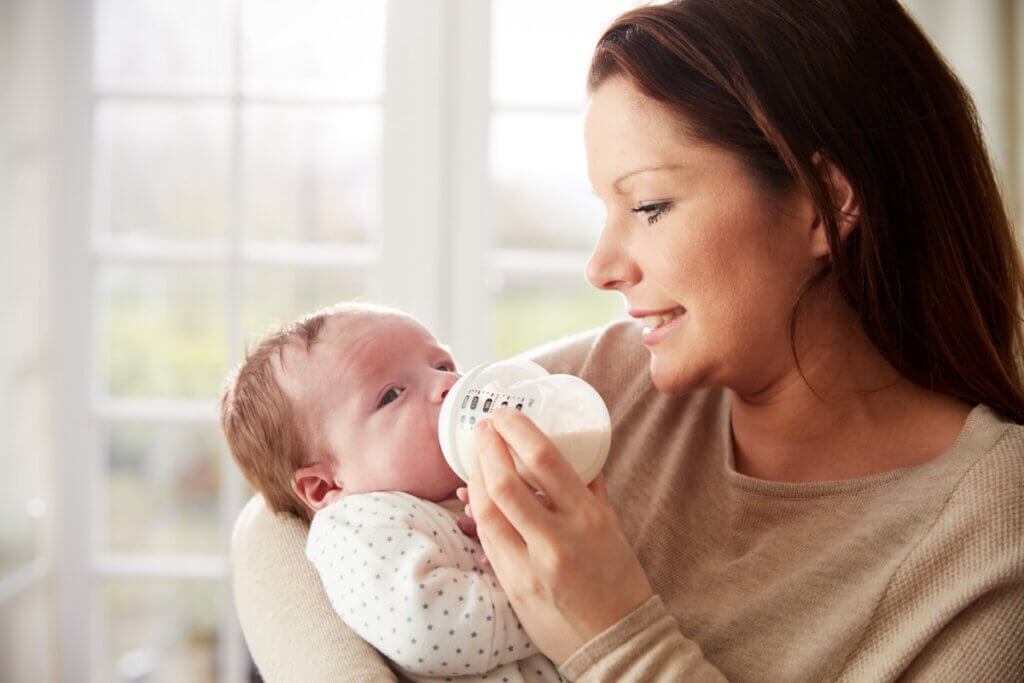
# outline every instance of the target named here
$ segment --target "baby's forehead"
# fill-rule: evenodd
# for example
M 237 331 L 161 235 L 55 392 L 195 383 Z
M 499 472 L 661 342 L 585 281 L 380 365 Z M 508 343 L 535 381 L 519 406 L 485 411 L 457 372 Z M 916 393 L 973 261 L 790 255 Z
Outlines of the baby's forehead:
M 326 319 L 317 340 L 309 346 L 300 338 L 291 339 L 281 350 L 278 371 L 284 383 L 299 384 L 307 390 L 311 383 L 333 382 L 344 376 L 347 381 L 385 370 L 399 361 L 410 351 L 416 348 L 429 347 L 437 343 L 429 332 L 413 318 L 399 314 L 371 312 L 348 313 L 331 315 Z

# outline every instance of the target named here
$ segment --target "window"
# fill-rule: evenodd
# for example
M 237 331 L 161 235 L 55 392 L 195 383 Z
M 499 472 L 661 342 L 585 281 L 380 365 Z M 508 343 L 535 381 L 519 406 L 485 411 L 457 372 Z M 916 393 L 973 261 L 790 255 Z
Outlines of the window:
M 89 105 L 88 175 L 89 291 L 93 345 L 87 402 L 92 438 L 75 455 L 96 463 L 82 527 L 90 541 L 81 562 L 89 569 L 88 598 L 79 603 L 95 624 L 85 655 L 95 680 L 242 680 L 247 668 L 226 582 L 226 548 L 233 519 L 248 493 L 232 465 L 216 423 L 216 403 L 227 369 L 239 360 L 244 346 L 270 327 L 321 305 L 368 294 L 368 273 L 377 266 L 384 81 L 386 3 L 310 2 L 290 5 L 264 0 L 226 1 L 94 0 Z
M 81 419 L 62 444 L 63 493 L 77 496 L 62 516 L 61 537 L 78 539 L 64 550 L 62 622 L 94 624 L 87 632 L 64 627 L 71 640 L 63 665 L 102 680 L 243 680 L 248 667 L 226 580 L 228 539 L 233 520 L 249 493 L 232 464 L 217 425 L 216 403 L 225 373 L 269 326 L 334 301 L 359 297 L 399 306 L 416 315 L 453 347 L 462 366 L 518 352 L 556 336 L 598 325 L 622 312 L 615 296 L 591 291 L 581 273 L 603 216 L 585 178 L 581 126 L 586 61 L 602 27 L 629 2 L 489 3 L 230 0 L 94 0 L 84 8 L 77 49 L 84 65 L 68 76 L 79 89 L 82 127 L 72 138 L 82 191 L 71 181 L 69 228 L 78 236 L 66 245 L 68 329 L 89 334 L 67 357 L 81 381 L 65 403 Z M 539 15 L 564 28 L 538 36 L 531 26 Z M 515 46 L 531 35 L 537 50 L 520 59 Z
M 604 209 L 590 191 L 583 148 L 583 119 L 587 68 L 595 44 L 602 31 L 618 14 L 640 3 L 621 0 L 552 3 L 539 0 L 496 0 L 492 1 L 490 127 L 489 152 L 495 226 L 491 281 L 493 287 L 491 355 L 505 357 L 564 334 L 594 327 L 623 313 L 618 295 L 595 291 L 583 278 L 586 259 L 600 233 Z

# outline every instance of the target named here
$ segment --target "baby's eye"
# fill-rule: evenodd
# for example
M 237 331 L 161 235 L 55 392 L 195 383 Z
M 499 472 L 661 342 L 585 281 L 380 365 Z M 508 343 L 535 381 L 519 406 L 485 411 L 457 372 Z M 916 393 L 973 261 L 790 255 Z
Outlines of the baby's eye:
M 385 394 L 382 398 L 378 408 L 383 407 L 397 399 L 403 390 L 399 388 L 390 388 Z
M 436 369 L 447 372 L 455 372 L 455 369 L 453 365 L 445 363 L 445 364 L 438 365 Z

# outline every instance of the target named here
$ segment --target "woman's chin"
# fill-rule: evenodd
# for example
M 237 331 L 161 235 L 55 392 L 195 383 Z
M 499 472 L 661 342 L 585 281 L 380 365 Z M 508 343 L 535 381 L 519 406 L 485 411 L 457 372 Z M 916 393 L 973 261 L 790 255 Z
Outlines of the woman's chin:
M 680 367 L 678 364 L 656 356 L 652 356 L 650 366 L 651 381 L 660 393 L 670 396 L 681 396 L 692 392 L 702 387 L 701 377 L 693 367 Z

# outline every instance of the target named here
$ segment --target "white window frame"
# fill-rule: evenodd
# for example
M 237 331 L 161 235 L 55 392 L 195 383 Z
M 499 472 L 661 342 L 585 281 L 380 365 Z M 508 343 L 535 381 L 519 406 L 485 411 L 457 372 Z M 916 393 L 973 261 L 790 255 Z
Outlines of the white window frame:
M 93 0 L 60 0 L 64 39 L 60 193 L 62 199 L 56 292 L 58 368 L 54 390 L 63 426 L 57 444 L 56 520 L 58 555 L 56 573 L 62 681 L 96 679 L 104 651 L 99 586 L 108 577 L 222 580 L 227 615 L 221 626 L 219 659 L 226 664 L 223 680 L 234 683 L 247 680 L 248 661 L 231 598 L 226 556 L 140 556 L 100 552 L 98 526 L 103 523 L 103 457 L 99 439 L 104 423 L 130 421 L 167 424 L 216 423 L 215 402 L 100 398 L 97 358 L 99 307 L 96 284 L 99 268 L 105 264 L 164 265 L 224 264 L 227 272 L 228 360 L 237 363 L 241 344 L 242 266 L 248 263 L 274 263 L 311 267 L 367 266 L 369 295 L 376 301 L 396 305 L 418 317 L 450 345 L 463 367 L 485 361 L 491 349 L 490 297 L 503 272 L 534 273 L 548 277 L 579 277 L 587 255 L 492 249 L 493 219 L 487 151 L 492 106 L 490 95 L 490 3 L 477 0 L 389 0 L 386 29 L 385 86 L 382 101 L 381 213 L 374 244 L 355 246 L 275 248 L 271 251 L 243 243 L 239 179 L 244 130 L 239 123 L 244 99 L 239 90 L 240 0 L 232 0 L 235 59 L 228 102 L 232 124 L 229 143 L 229 236 L 225 248 L 181 244 L 166 248 L 126 247 L 96 237 L 91 215 L 95 102 L 119 93 L 92 92 Z M 243 503 L 243 482 L 226 454 L 222 465 L 221 530 L 226 550 L 233 522 Z M 195 97 L 133 93 L 135 100 L 188 101 Z M 290 104 L 321 105 L 323 100 L 287 98 Z

